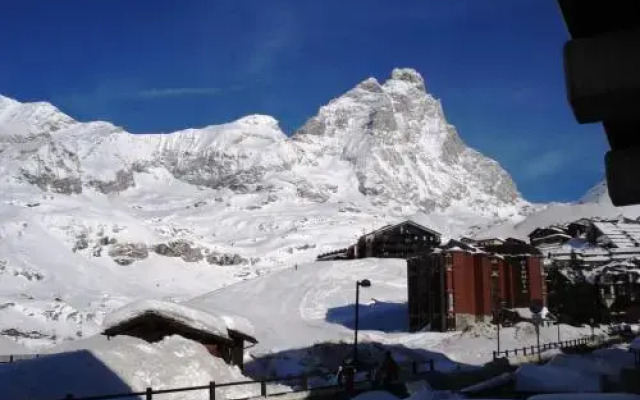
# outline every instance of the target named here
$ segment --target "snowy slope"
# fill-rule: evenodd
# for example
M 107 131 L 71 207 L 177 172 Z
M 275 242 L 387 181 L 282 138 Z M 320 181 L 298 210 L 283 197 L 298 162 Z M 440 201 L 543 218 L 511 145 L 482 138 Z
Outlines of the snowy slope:
M 408 322 L 406 278 L 406 264 L 404 260 L 384 259 L 361 259 L 363 260 L 309 263 L 217 290 L 189 301 L 187 305 L 205 310 L 223 310 L 246 317 L 254 323 L 259 344 L 249 351 L 254 359 L 270 355 L 282 363 L 286 359 L 288 350 L 309 348 L 315 343 L 344 341 L 352 344 L 355 295 L 355 281 L 366 278 L 371 280 L 372 287 L 360 290 L 360 340 L 407 348 L 404 352 L 398 349 L 400 356 L 417 357 L 426 350 L 436 359 L 443 355 L 455 361 L 476 365 L 490 361 L 496 345 L 496 329 L 487 324 L 465 332 L 430 332 L 408 333 Z M 536 339 L 534 325 L 523 323 L 511 328 L 501 328 L 501 344 L 503 349 L 535 345 Z M 563 325 L 561 333 L 564 340 L 590 334 L 590 328 L 578 328 Z M 557 341 L 557 327 L 541 327 L 541 343 Z
M 538 210 L 516 222 L 498 223 L 480 230 L 475 233 L 478 238 L 491 237 L 512 237 L 529 240 L 527 235 L 539 227 L 546 227 L 554 224 L 572 222 L 585 217 L 617 218 L 622 216 L 634 219 L 640 217 L 640 205 L 621 207 L 614 207 L 610 199 L 607 190 L 606 182 L 602 181 L 587 192 L 578 202 L 562 204 L 550 204 L 542 209 Z
M 21 103 L 0 95 L 0 334 L 34 348 L 97 333 L 105 313 L 134 300 L 148 298 L 182 300 L 298 263 L 312 261 L 319 253 L 347 246 L 365 232 L 409 216 L 449 236 L 467 232 L 469 227 L 522 219 L 537 208 L 522 200 L 509 175 L 495 162 L 468 148 L 445 118 L 440 102 L 426 92 L 423 77 L 411 69 L 397 69 L 382 85 L 371 77 L 325 106 L 291 138 L 286 137 L 273 117 L 254 114 L 226 124 L 165 134 L 133 135 L 107 122 L 78 122 L 47 103 Z

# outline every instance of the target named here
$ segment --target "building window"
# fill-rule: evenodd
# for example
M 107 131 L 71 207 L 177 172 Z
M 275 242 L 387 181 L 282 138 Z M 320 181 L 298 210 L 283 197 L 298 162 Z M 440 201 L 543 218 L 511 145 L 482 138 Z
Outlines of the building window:
M 521 260 L 520 265 L 521 266 L 520 271 L 522 293 L 528 293 L 528 287 L 529 281 L 528 272 L 525 260 Z
M 445 265 L 448 269 L 449 268 L 452 266 L 452 255 L 449 253 L 445 255 Z

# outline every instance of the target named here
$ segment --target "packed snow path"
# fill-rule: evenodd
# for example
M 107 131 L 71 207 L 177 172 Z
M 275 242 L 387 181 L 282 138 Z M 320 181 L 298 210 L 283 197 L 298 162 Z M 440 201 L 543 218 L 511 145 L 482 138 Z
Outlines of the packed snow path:
M 353 331 L 344 325 L 327 321 L 327 314 L 333 309 L 347 307 L 344 323 L 348 325 L 352 319 L 356 280 L 367 278 L 371 280 L 372 287 L 361 290 L 362 321 L 367 319 L 366 305 L 372 303 L 372 299 L 403 305 L 406 301 L 406 264 L 404 260 L 357 260 L 346 262 L 323 262 L 304 264 L 266 276 L 242 282 L 191 300 L 188 304 L 201 309 L 220 309 L 244 316 L 253 322 L 259 342 L 255 351 L 275 351 L 309 346 L 315 342 L 343 340 L 352 341 Z

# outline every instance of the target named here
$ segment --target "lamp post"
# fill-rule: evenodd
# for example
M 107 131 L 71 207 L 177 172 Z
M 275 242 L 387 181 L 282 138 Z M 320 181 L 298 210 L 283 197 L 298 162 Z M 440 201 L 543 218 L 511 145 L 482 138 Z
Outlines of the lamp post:
M 494 314 L 494 320 L 496 324 L 497 330 L 497 352 L 499 356 L 500 350 L 500 325 L 502 317 L 502 310 L 504 307 L 503 302 L 498 297 L 495 301 L 495 304 L 493 312 Z
M 358 339 L 359 317 L 359 291 L 360 287 L 366 288 L 371 286 L 371 282 L 367 279 L 365 279 L 356 282 L 356 290 L 355 313 L 355 330 L 354 335 L 353 364 L 357 369 L 358 355 Z

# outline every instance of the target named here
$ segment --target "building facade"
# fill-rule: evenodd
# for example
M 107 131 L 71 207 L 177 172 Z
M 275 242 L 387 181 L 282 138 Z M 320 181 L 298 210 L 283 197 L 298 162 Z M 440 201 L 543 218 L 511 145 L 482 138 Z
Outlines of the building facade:
M 354 258 L 361 258 L 374 257 L 381 258 L 407 258 L 431 252 L 435 248 L 440 245 L 441 234 L 437 232 L 412 221 L 406 221 L 395 225 L 389 225 L 360 237 L 354 249 Z
M 477 322 L 491 320 L 495 312 L 503 308 L 526 308 L 535 300 L 546 302 L 541 260 L 539 254 L 502 254 L 483 251 L 458 242 L 453 246 L 451 242 L 440 251 L 408 259 L 407 267 L 409 316 L 410 331 L 417 331 L 427 328 L 439 331 L 464 329 Z

